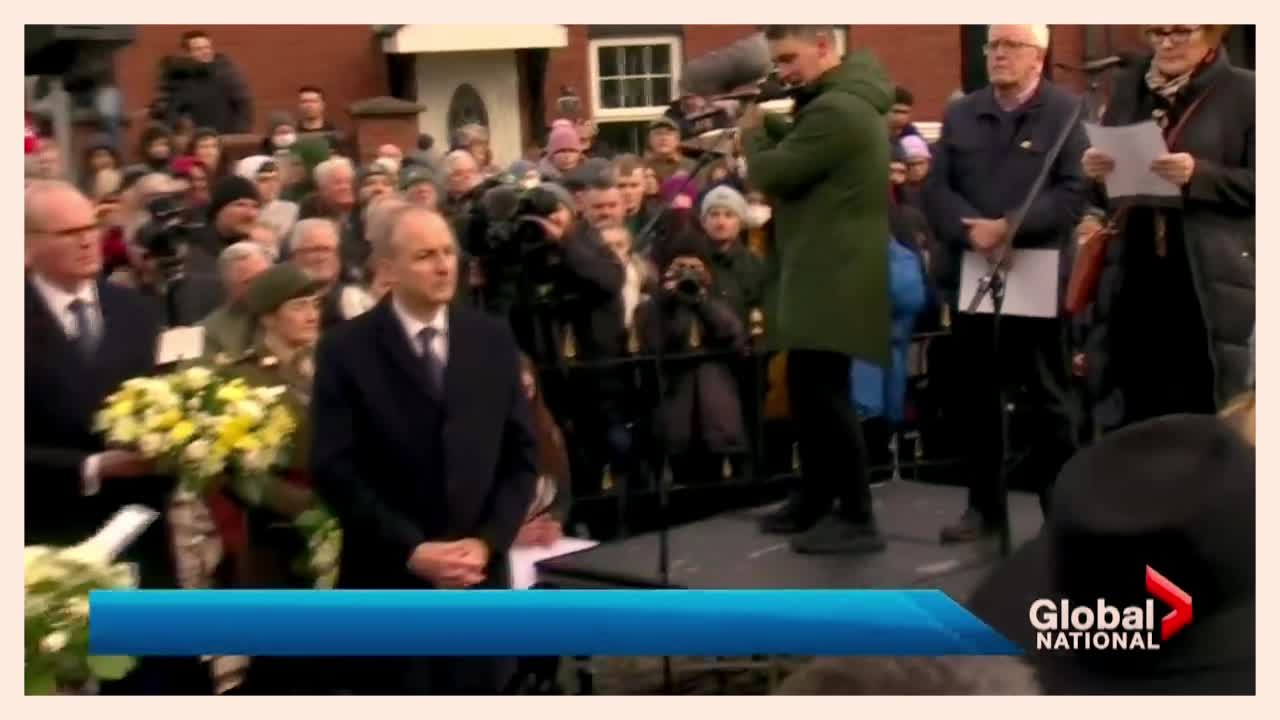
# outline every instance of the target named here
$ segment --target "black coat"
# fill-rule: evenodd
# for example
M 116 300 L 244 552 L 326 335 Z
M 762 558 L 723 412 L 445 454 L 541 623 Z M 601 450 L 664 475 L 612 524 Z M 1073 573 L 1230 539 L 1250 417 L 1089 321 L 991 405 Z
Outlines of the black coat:
M 1079 100 L 1075 96 L 1042 79 L 1033 97 L 1023 107 L 1011 113 L 1004 112 L 997 103 L 991 86 L 972 93 L 951 104 L 946 112 L 942 134 L 924 190 L 924 204 L 929 223 L 946 255 L 932 259 L 939 285 L 952 301 L 958 287 L 962 252 L 968 248 L 968 234 L 962 218 L 1004 218 L 1023 203 L 1048 154 Z M 1070 134 L 1051 169 L 1043 189 L 1028 211 L 1013 243 L 1016 248 L 1065 248 L 1085 205 L 1087 184 L 1080 162 L 1088 143 L 1083 127 L 1078 125 Z
M 194 62 L 186 58 L 169 58 L 161 71 L 160 97 L 164 99 L 162 118 L 171 129 L 181 115 L 189 115 L 196 127 L 209 127 L 221 134 L 247 133 L 252 130 L 253 106 L 249 90 L 241 72 L 227 56 L 219 54 L 209 63 Z
M 92 360 L 82 360 L 44 300 L 28 279 L 25 284 L 25 387 L 24 544 L 73 545 L 88 538 L 120 508 L 137 502 L 163 513 L 127 550 L 121 559 L 139 564 L 142 587 L 177 587 L 164 512 L 172 478 L 102 479 L 99 493 L 87 498 L 82 493 L 82 466 L 88 457 L 105 449 L 102 437 L 92 431 L 93 416 L 126 379 L 153 374 L 159 319 L 137 292 L 103 282 L 98 284 L 98 298 L 103 320 L 103 335 Z
M 684 355 L 705 351 L 708 357 L 683 357 L 666 361 L 664 367 L 667 383 L 656 418 L 656 430 L 666 439 L 666 449 L 673 454 L 681 454 L 698 445 L 715 454 L 733 454 L 745 452 L 749 448 L 738 384 L 733 371 L 734 353 L 745 346 L 745 330 L 727 301 L 716 298 L 706 298 L 693 304 L 683 302 L 672 294 L 660 293 L 657 300 L 647 300 L 637 308 L 635 321 L 643 353 Z M 702 341 L 695 349 L 690 342 L 691 328 L 696 317 Z
M 413 550 L 422 542 L 478 537 L 490 547 L 487 587 L 504 587 L 509 581 L 506 554 L 532 502 L 535 479 L 535 443 L 528 404 L 519 381 L 517 347 L 508 329 L 498 321 L 468 308 L 450 308 L 444 405 L 431 396 L 422 363 L 408 339 L 388 297 L 371 311 L 341 324 L 322 337 L 318 350 L 311 408 L 313 436 L 311 463 L 316 491 L 339 517 L 344 533 L 338 585 L 345 588 L 430 588 L 405 567 Z
M 1223 51 L 1215 63 L 1193 78 L 1183 98 L 1168 112 L 1173 124 L 1196 97 L 1212 87 L 1212 95 L 1193 113 L 1172 152 L 1189 152 L 1196 160 L 1193 176 L 1183 191 L 1181 210 L 1166 210 L 1169 251 L 1189 267 L 1194 298 L 1164 298 L 1150 313 L 1176 312 L 1175 303 L 1200 320 L 1187 351 L 1207 354 L 1205 385 L 1212 381 L 1212 399 L 1220 406 L 1246 387 L 1250 356 L 1249 341 L 1255 320 L 1255 73 L 1232 66 Z M 1143 262 L 1140 247 L 1150 256 L 1153 210 L 1134 207 L 1119 239 L 1110 245 L 1094 306 L 1086 344 L 1089 354 L 1091 394 L 1110 412 L 1098 418 L 1105 425 L 1116 423 L 1126 413 L 1114 370 L 1118 344 L 1144 328 L 1134 305 L 1145 301 L 1130 291 L 1141 278 L 1135 265 Z M 1103 124 L 1118 125 L 1149 120 L 1157 102 L 1145 84 L 1148 61 L 1117 78 Z M 1166 362 L 1170 359 L 1152 358 L 1153 362 Z M 1193 382 L 1184 376 L 1178 382 Z

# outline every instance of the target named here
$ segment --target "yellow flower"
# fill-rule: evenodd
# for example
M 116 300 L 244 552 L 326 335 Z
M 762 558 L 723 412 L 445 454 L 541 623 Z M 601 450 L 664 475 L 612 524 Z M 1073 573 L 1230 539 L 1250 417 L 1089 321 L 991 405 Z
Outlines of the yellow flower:
M 238 451 L 247 454 L 257 452 L 262 448 L 263 444 L 258 438 L 251 434 L 246 434 L 240 438 L 234 443 L 233 448 Z
M 140 429 L 139 424 L 131 417 L 126 416 L 119 419 L 108 432 L 108 439 L 113 442 L 127 445 L 133 443 L 137 439 Z
M 152 415 L 148 420 L 146 424 L 148 430 L 165 430 L 173 428 L 176 424 L 182 420 L 182 414 L 177 408 L 171 408 L 163 412 Z
M 234 448 L 241 438 L 245 436 L 250 430 L 252 423 L 250 419 L 243 417 L 233 417 L 221 423 L 218 432 L 219 436 L 218 443 L 224 445 L 229 449 Z
M 195 426 L 191 421 L 183 420 L 176 423 L 169 432 L 170 438 L 176 443 L 181 443 L 185 442 L 193 436 L 196 430 Z
M 113 419 L 118 419 L 128 417 L 134 412 L 135 404 L 133 400 L 129 398 L 124 398 L 110 405 L 108 411 L 110 415 Z
M 222 386 L 217 392 L 215 396 L 217 400 L 227 403 L 235 403 L 245 398 L 247 394 L 247 390 L 242 381 L 236 380 Z

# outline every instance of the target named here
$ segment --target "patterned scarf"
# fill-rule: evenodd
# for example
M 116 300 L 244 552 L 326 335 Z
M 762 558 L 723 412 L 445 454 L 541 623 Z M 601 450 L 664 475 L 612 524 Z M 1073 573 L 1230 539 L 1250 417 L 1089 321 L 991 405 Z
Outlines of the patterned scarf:
M 1200 71 L 1209 66 L 1216 60 L 1217 48 L 1210 50 L 1201 61 L 1185 73 L 1171 78 L 1160 73 L 1153 59 L 1145 78 L 1148 89 L 1155 95 L 1163 99 L 1169 107 L 1173 107 L 1179 97 L 1186 89 L 1192 80 Z M 1155 250 L 1158 257 L 1163 258 L 1167 256 L 1167 213 L 1157 209 L 1154 214 L 1154 234 Z M 1163 133 L 1169 134 L 1169 110 L 1163 107 L 1158 107 L 1152 111 L 1152 117 Z
M 1187 72 L 1175 77 L 1170 78 L 1159 72 L 1156 62 L 1152 61 L 1145 78 L 1148 89 L 1155 95 L 1161 98 L 1170 106 L 1174 105 L 1179 96 L 1187 87 L 1193 78 L 1202 70 L 1210 65 L 1216 60 L 1217 50 L 1213 49 L 1196 65 Z M 1153 113 L 1153 118 L 1162 130 L 1166 130 L 1169 122 L 1168 111 L 1162 108 L 1157 108 Z

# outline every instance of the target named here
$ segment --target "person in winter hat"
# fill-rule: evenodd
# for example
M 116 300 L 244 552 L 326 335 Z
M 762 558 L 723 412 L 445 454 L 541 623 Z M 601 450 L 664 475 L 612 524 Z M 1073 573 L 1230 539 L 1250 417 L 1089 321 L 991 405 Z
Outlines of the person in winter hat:
M 552 127 L 548 140 L 543 161 L 539 165 L 539 171 L 544 180 L 560 180 L 582 163 L 581 141 L 576 130 L 569 120 L 557 120 Z
M 907 135 L 902 138 L 899 143 L 902 149 L 907 169 L 907 183 L 916 187 L 920 187 L 927 177 L 931 162 L 931 152 L 928 144 L 923 137 L 916 135 Z

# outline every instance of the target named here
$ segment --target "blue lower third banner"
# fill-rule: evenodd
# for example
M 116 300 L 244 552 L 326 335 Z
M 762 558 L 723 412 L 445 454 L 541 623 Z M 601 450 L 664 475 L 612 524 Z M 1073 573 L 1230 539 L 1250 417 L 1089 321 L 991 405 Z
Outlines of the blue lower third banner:
M 90 592 L 90 653 L 97 655 L 167 656 L 222 655 L 292 656 L 544 656 L 741 655 L 764 654 L 831 655 L 1016 655 L 1022 651 L 940 591 L 932 590 L 877 590 L 693 591 L 671 590 L 420 591 L 278 590 L 122 590 Z

